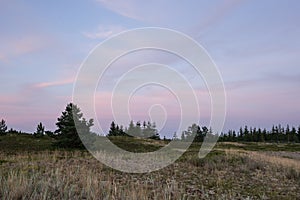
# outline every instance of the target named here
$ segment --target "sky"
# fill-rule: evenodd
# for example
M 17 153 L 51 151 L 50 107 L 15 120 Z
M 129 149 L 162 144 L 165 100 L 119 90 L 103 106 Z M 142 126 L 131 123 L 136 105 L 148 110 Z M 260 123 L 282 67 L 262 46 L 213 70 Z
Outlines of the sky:
M 272 124 L 299 126 L 300 122 L 300 11 L 300 2 L 296 0 L 276 1 L 269 0 L 259 1 L 242 0 L 180 1 L 167 0 L 163 1 L 112 0 L 44 1 L 30 0 L 26 1 L 0 0 L 0 118 L 5 119 L 9 128 L 30 132 L 34 132 L 38 123 L 42 122 L 48 130 L 56 130 L 55 123 L 67 104 L 72 101 L 73 88 L 80 66 L 95 46 L 114 35 L 130 29 L 148 27 L 158 27 L 171 29 L 184 33 L 202 45 L 216 64 L 224 82 L 226 93 L 227 110 L 224 130 L 235 129 L 245 125 L 271 129 Z M 114 86 L 120 76 L 134 66 L 154 62 L 171 66 L 189 80 L 200 100 L 201 120 L 205 125 L 209 122 L 211 109 L 209 94 L 201 77 L 196 76 L 189 65 L 179 58 L 164 52 L 145 50 L 130 54 L 114 63 L 99 83 L 95 96 L 97 119 L 107 128 L 113 119 L 109 100 Z M 129 107 L 133 120 L 154 120 L 165 135 L 173 135 L 173 129 L 179 121 L 178 103 L 170 91 L 156 85 L 139 88 L 133 95 Z M 164 129 L 162 121 L 168 121 Z

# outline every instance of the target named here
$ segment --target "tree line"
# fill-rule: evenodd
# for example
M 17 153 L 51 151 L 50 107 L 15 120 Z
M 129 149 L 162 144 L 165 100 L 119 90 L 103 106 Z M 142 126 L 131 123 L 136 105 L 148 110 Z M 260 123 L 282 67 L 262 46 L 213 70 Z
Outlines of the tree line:
M 300 142 L 300 125 L 296 130 L 296 127 L 290 127 L 288 124 L 285 128 L 280 124 L 276 126 L 274 124 L 271 129 L 272 130 L 268 130 L 264 129 L 252 127 L 248 128 L 248 126 L 241 127 L 239 131 L 236 132 L 235 130 L 230 130 L 226 133 L 222 133 L 219 139 L 219 141 L 227 141 L 234 142 L 238 141 L 253 142 L 266 142 L 287 143 L 296 143 Z
M 54 132 L 50 131 L 45 131 L 45 126 L 40 122 L 37 126 L 36 130 L 33 134 L 33 136 L 38 138 L 46 135 L 55 139 L 52 145 L 56 147 L 67 148 L 85 148 L 81 140 L 90 140 L 100 135 L 92 132 L 91 128 L 94 124 L 93 119 L 86 120 L 83 116 L 80 108 L 75 104 L 69 103 L 64 110 L 61 115 L 57 120 L 56 124 L 57 128 Z M 152 139 L 160 139 L 155 123 L 147 122 L 140 123 L 139 120 L 135 125 L 132 120 L 128 127 L 123 128 L 123 126 L 120 126 L 112 122 L 107 137 L 117 136 L 138 137 L 144 137 Z M 0 122 L 0 136 L 9 133 L 13 133 L 22 134 L 22 131 L 17 131 L 13 129 L 7 131 L 7 127 L 6 123 L 3 118 Z M 87 142 L 94 142 L 92 141 L 84 141 Z M 81 138 L 79 135 L 80 132 Z
M 57 128 L 54 132 L 50 131 L 45 131 L 44 125 L 40 122 L 37 126 L 36 131 L 33 133 L 34 137 L 42 137 L 46 135 L 55 139 L 53 145 L 57 147 L 68 148 L 84 148 L 82 141 L 82 136 L 80 139 L 78 132 L 79 132 L 84 136 L 93 136 L 93 137 L 100 136 L 95 133 L 91 132 L 91 128 L 94 124 L 93 119 L 86 120 L 83 116 L 83 114 L 77 104 L 69 103 L 58 119 L 56 123 Z M 241 127 L 239 131 L 230 130 L 226 133 L 221 133 L 219 137 L 219 141 L 241 142 L 275 142 L 280 143 L 284 142 L 291 143 L 289 142 L 295 143 L 300 142 L 300 126 L 296 129 L 295 127 L 276 125 L 278 126 L 273 126 L 271 130 L 249 127 Z M 118 125 L 112 120 L 109 131 L 106 135 L 108 137 L 120 136 L 129 137 L 139 137 L 160 140 L 160 136 L 156 127 L 155 122 L 145 121 L 142 122 L 138 121 L 135 123 L 131 120 L 128 126 L 124 128 L 122 125 Z M 197 142 L 202 142 L 206 136 L 216 136 L 211 128 L 205 126 L 201 126 L 193 123 L 187 130 L 182 132 L 180 139 L 175 132 L 174 134 L 172 140 L 192 141 Z M 3 118 L 0 122 L 0 136 L 9 133 L 22 133 L 12 129 L 8 130 L 5 120 Z M 167 140 L 165 136 L 163 140 Z M 93 138 L 91 137 L 85 137 L 88 138 Z
M 128 127 L 129 128 L 125 127 L 125 130 L 121 124 L 121 126 L 117 125 L 113 120 L 112 123 L 111 123 L 109 132 L 107 135 L 108 137 L 115 136 L 120 136 L 139 137 L 153 139 L 159 140 L 160 138 L 160 136 L 157 129 L 156 130 L 156 126 L 155 122 L 151 123 L 150 121 L 146 122 L 145 120 L 142 124 L 140 121 L 138 121 L 134 124 L 135 123 L 131 120 L 128 126 Z
M 291 128 L 288 124 L 285 128 L 280 124 L 276 126 L 274 124 L 270 130 L 253 127 L 248 128 L 248 126 L 241 127 L 238 131 L 230 130 L 226 133 L 220 133 L 218 141 L 229 142 L 260 142 L 283 143 L 300 143 L 300 125 L 297 129 L 293 125 Z M 212 129 L 205 126 L 200 126 L 196 124 L 192 124 L 187 130 L 182 132 L 180 140 L 192 140 L 195 142 L 203 142 L 204 138 L 208 135 L 214 135 Z

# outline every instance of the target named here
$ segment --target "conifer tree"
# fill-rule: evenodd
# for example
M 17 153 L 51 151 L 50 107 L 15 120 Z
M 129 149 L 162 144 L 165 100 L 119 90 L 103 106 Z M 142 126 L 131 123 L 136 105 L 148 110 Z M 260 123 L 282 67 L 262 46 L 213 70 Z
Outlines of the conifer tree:
M 5 121 L 3 118 L 0 123 L 0 135 L 5 135 L 7 130 L 7 126 Z
M 41 122 L 37 125 L 37 129 L 35 133 L 34 134 L 35 137 L 42 137 L 44 135 L 45 129 L 45 128 Z
M 56 124 L 58 128 L 55 132 L 57 135 L 57 141 L 55 142 L 55 146 L 66 148 L 84 148 L 84 146 L 81 140 L 86 138 L 88 141 L 88 134 L 91 134 L 90 129 L 93 125 L 93 118 L 88 121 L 84 118 L 79 107 L 73 103 L 69 103 L 66 107 L 65 111 L 63 111 L 61 116 L 57 119 L 58 121 Z M 80 134 L 87 137 L 79 137 L 79 133 Z

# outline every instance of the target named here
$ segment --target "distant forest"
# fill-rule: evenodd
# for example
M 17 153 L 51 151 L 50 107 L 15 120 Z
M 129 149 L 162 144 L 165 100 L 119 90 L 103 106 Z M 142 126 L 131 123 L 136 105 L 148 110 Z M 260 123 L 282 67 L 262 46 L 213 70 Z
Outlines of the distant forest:
M 45 131 L 45 128 L 41 122 L 37 126 L 37 130 L 32 134 L 36 137 L 42 137 L 45 135 L 57 139 L 57 145 L 62 147 L 67 146 L 82 146 L 75 125 L 74 120 L 76 120 L 76 124 L 80 124 L 81 130 L 83 130 L 87 133 L 96 134 L 91 132 L 90 129 L 94 124 L 92 118 L 88 121 L 84 118 L 78 106 L 74 104 L 70 103 L 67 106 L 65 111 L 63 111 L 61 116 L 56 124 L 58 128 L 55 132 L 49 131 Z M 296 127 L 290 127 L 288 124 L 285 128 L 281 124 L 274 126 L 270 130 L 247 126 L 241 127 L 238 131 L 230 130 L 226 133 L 221 133 L 218 141 L 225 142 L 260 142 L 283 143 L 300 143 L 300 126 Z M 120 136 L 129 137 L 140 137 L 158 140 L 162 139 L 156 127 L 155 122 L 149 122 L 143 121 L 142 123 L 139 121 L 135 123 L 132 120 L 127 127 L 123 128 L 123 126 L 117 124 L 113 121 L 110 126 L 110 131 L 105 135 L 108 137 Z M 175 131 L 172 138 L 168 138 L 164 137 L 163 140 L 176 140 L 202 142 L 207 135 L 215 135 L 212 129 L 205 126 L 201 126 L 193 123 L 187 130 L 182 132 L 179 137 Z M 22 134 L 22 132 L 12 129 L 8 130 L 5 120 L 3 118 L 0 122 L 0 136 L 9 133 L 15 133 Z
M 274 124 L 270 130 L 245 126 L 240 128 L 239 131 L 230 130 L 226 133 L 221 133 L 218 141 L 239 142 L 270 142 L 275 143 L 273 142 L 280 143 L 296 143 L 300 142 L 300 125 L 297 129 L 294 127 L 290 127 L 288 124 L 285 128 L 280 124 L 276 126 Z M 201 127 L 193 123 L 193 125 L 189 127 L 187 132 L 183 132 L 181 139 L 185 139 L 183 138 L 192 134 L 191 133 L 195 134 L 196 136 L 194 141 L 200 142 L 204 140 L 203 139 L 208 133 L 212 133 L 212 130 L 210 130 L 206 127 Z

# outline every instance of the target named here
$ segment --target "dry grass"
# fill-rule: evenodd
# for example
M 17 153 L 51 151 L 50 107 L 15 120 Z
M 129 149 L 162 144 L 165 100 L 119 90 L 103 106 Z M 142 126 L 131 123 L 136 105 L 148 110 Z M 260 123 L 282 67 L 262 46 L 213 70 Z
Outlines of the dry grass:
M 43 151 L 36 153 L 21 152 L 13 154 L 0 153 L 0 199 L 121 199 L 239 199 L 297 199 L 300 195 L 298 169 L 292 159 L 277 157 L 257 152 L 248 152 L 224 150 L 213 151 L 204 159 L 198 159 L 196 149 L 192 149 L 181 157 L 179 161 L 161 170 L 155 172 L 142 174 L 130 174 L 117 171 L 103 165 L 86 152 L 78 151 Z
M 238 150 L 234 150 L 230 149 L 232 150 L 226 150 L 227 155 L 228 154 L 233 154 L 242 156 L 246 156 L 253 160 L 257 162 L 264 163 L 269 163 L 278 167 L 287 168 L 291 168 L 295 170 L 300 172 L 300 160 L 296 159 L 293 159 L 293 157 L 297 157 L 300 156 L 300 152 L 294 153 L 296 152 L 266 152 L 248 151 Z M 291 158 L 287 158 L 287 155 L 290 155 Z
M 242 147 L 242 146 L 246 146 L 246 144 L 235 142 L 220 142 L 217 144 L 222 145 L 230 145 Z

